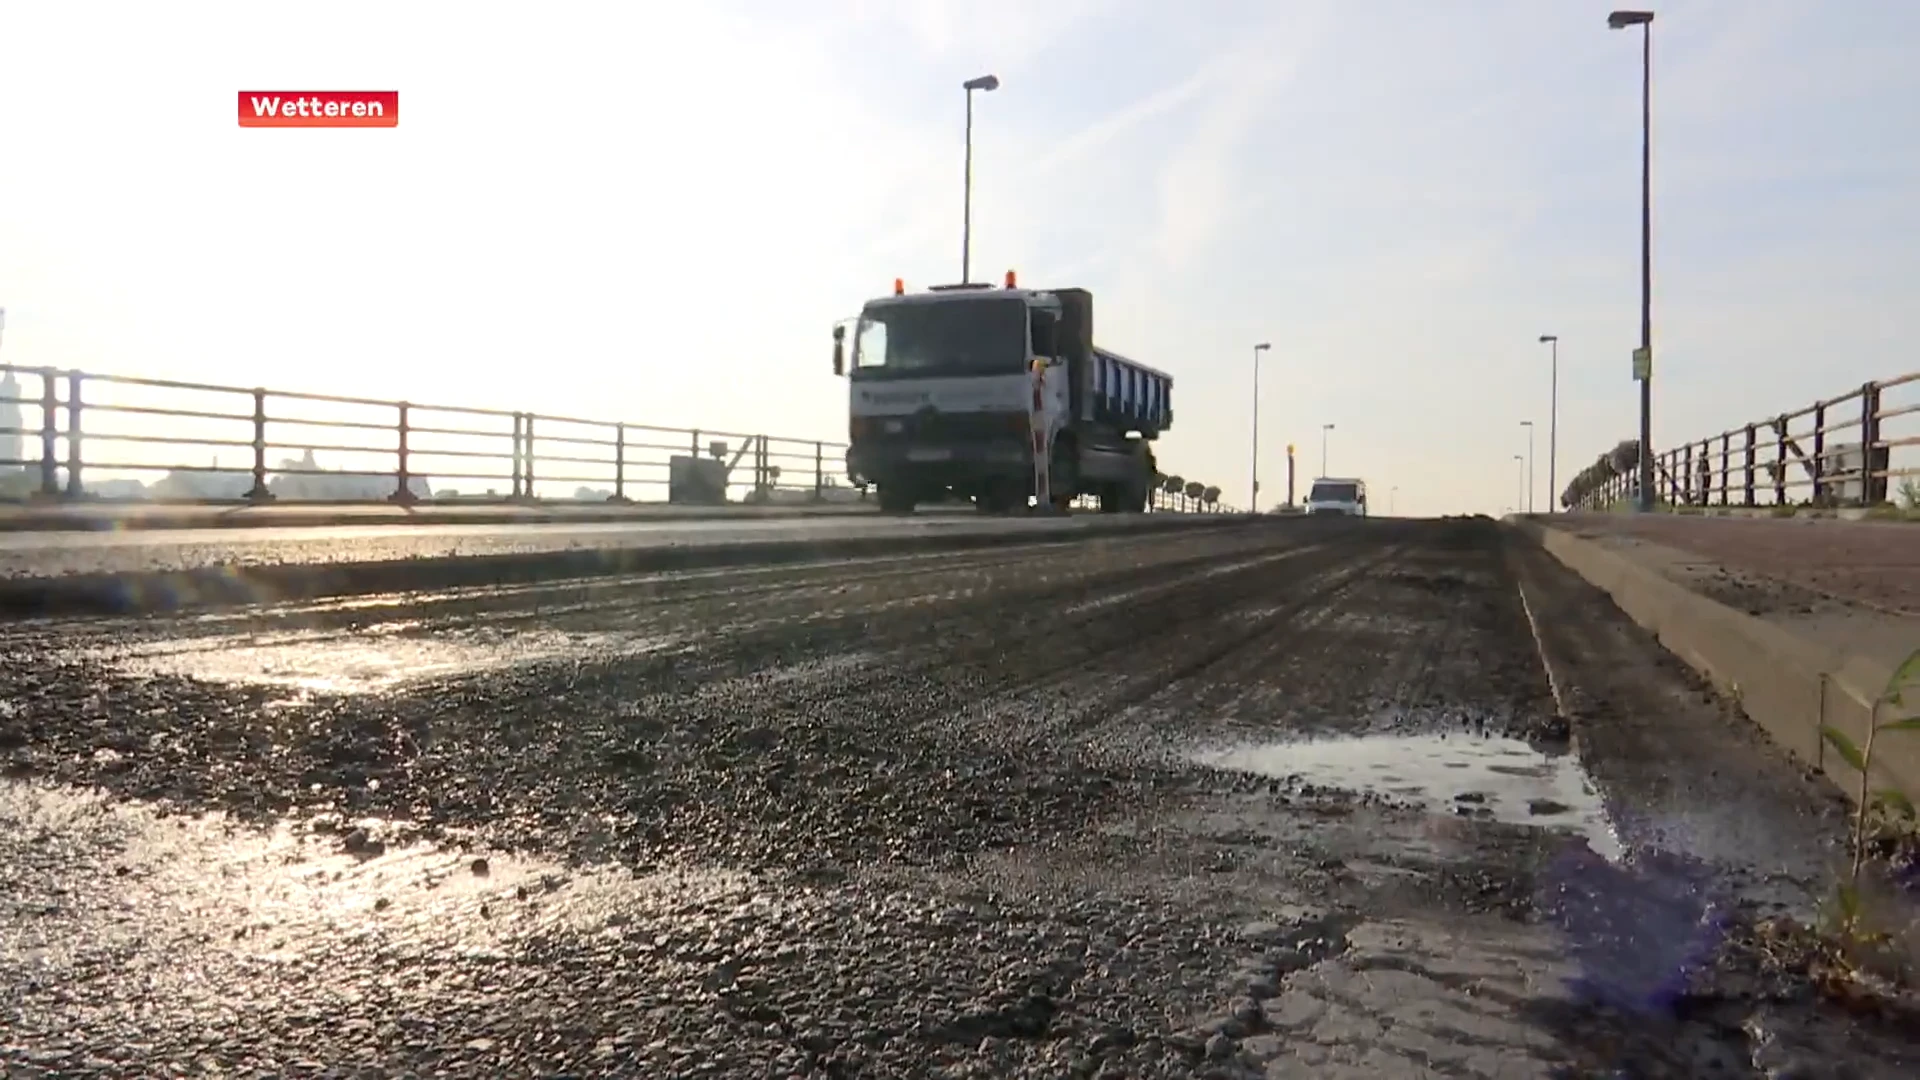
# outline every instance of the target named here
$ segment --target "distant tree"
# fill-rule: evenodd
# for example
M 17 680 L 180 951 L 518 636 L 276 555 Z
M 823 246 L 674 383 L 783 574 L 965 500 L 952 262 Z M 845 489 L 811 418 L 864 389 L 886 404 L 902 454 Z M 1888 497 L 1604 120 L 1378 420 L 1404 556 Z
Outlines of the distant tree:
M 1209 507 L 1217 507 L 1221 493 L 1220 489 L 1216 486 L 1209 486 L 1204 489 L 1202 496 L 1202 501 Z
M 1205 492 L 1206 488 L 1201 482 L 1195 481 L 1190 481 L 1185 484 L 1183 491 L 1188 499 L 1197 501 L 1201 499 Z
M 1178 476 L 1165 476 L 1163 480 L 1163 490 L 1169 494 L 1178 495 L 1184 490 L 1185 480 Z

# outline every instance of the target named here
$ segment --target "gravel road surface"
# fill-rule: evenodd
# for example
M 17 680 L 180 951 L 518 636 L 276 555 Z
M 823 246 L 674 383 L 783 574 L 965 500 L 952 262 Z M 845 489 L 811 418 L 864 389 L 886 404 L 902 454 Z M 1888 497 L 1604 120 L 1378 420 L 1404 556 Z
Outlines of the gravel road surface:
M 62 532 L 48 531 L 0 532 L 0 578 L 28 578 L 97 573 L 150 573 L 223 566 L 314 565 L 408 559 L 429 559 L 656 546 L 698 546 L 757 541 L 827 541 L 872 537 L 1002 534 L 1013 536 L 1064 534 L 1165 523 L 1170 515 L 1005 518 L 934 512 L 906 517 L 860 515 L 511 525 L 393 525 Z
M 1755 920 L 1811 910 L 1837 854 L 1842 808 L 1584 584 L 1483 520 L 1296 522 L 819 565 L 634 577 L 154 619 L 45 621 L 0 628 L 0 1074 L 12 1076 L 938 1077 L 1909 1076 L 1919 1059 L 1892 1022 L 1828 1013 L 1771 962 Z

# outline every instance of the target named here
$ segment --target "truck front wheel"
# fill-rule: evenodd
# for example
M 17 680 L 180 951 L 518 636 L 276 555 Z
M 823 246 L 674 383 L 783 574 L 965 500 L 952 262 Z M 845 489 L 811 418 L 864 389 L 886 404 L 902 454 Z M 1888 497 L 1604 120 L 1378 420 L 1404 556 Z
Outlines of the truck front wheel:
M 1023 493 L 1017 481 L 1004 478 L 995 478 L 989 482 L 975 498 L 976 506 L 981 512 L 996 515 L 1010 514 L 1024 503 Z

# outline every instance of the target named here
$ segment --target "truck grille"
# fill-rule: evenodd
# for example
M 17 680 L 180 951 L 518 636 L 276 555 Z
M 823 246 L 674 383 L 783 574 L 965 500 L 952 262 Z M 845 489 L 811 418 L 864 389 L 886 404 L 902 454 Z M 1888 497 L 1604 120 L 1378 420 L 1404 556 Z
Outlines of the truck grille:
M 1026 435 L 1029 421 L 1025 413 L 1004 412 L 948 413 L 925 411 L 913 415 L 894 417 L 859 417 L 854 422 L 852 433 L 855 438 L 880 442 L 957 443 L 998 440 Z M 899 431 L 891 430 L 896 423 Z

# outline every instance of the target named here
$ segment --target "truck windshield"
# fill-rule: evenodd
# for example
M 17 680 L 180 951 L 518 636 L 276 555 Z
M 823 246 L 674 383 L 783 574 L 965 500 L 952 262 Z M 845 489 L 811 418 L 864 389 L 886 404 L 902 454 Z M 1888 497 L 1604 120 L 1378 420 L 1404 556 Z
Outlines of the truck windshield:
M 1354 503 L 1358 500 L 1357 486 L 1352 483 L 1324 482 L 1315 482 L 1308 497 L 1309 502 Z
M 1025 370 L 1028 339 L 1027 304 L 1017 299 L 991 298 L 956 298 L 936 301 L 881 304 L 868 307 L 859 320 L 854 359 L 856 373 L 870 375 L 913 374 L 1010 374 Z

